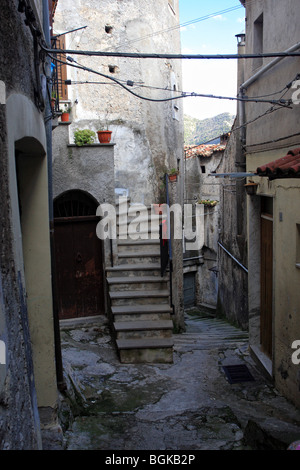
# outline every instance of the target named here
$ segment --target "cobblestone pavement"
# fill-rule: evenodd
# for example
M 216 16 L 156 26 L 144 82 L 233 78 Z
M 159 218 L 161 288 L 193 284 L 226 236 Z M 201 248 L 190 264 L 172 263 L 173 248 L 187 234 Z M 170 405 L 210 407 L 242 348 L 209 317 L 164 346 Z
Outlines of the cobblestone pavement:
M 278 394 L 271 383 L 260 373 L 248 352 L 248 334 L 221 320 L 192 309 L 186 313 L 186 333 L 174 335 L 174 364 L 120 364 L 111 337 L 106 319 L 102 317 L 81 323 L 62 322 L 61 334 L 63 361 L 68 391 L 67 396 L 62 397 L 60 414 L 63 422 L 65 449 L 70 450 L 251 450 L 259 449 L 264 450 L 286 449 L 291 442 L 300 439 L 300 411 Z M 255 380 L 230 384 L 222 366 L 245 364 Z

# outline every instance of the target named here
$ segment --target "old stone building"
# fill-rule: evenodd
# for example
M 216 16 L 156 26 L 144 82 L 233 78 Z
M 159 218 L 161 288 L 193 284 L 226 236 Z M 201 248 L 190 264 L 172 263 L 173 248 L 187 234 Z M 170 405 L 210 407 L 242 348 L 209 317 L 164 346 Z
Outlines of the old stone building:
M 273 98 L 288 100 L 277 105 L 272 103 L 246 103 L 243 110 L 244 122 L 248 122 L 244 136 L 246 171 L 258 175 L 248 178 L 248 184 L 252 183 L 252 195 L 247 196 L 248 248 L 249 327 L 251 351 L 274 379 L 278 389 L 296 404 L 300 405 L 299 394 L 299 365 L 293 358 L 293 346 L 300 337 L 299 307 L 300 303 L 299 290 L 300 273 L 298 264 L 299 246 L 299 230 L 300 216 L 299 207 L 300 184 L 298 167 L 299 161 L 299 122 L 300 110 L 297 98 L 299 63 L 299 57 L 260 57 L 259 53 L 265 54 L 271 52 L 299 53 L 299 22 L 300 6 L 298 0 L 289 0 L 281 4 L 268 1 L 242 2 L 246 9 L 246 53 L 254 53 L 258 56 L 245 62 L 244 82 L 240 84 L 240 93 L 244 96 L 262 96 L 274 93 Z M 286 165 L 281 171 L 282 159 L 287 156 L 284 160 Z
M 223 199 L 223 219 L 221 230 L 225 251 L 220 261 L 218 309 L 227 316 L 241 325 L 249 328 L 249 343 L 251 354 L 274 382 L 279 391 L 299 407 L 299 366 L 297 347 L 300 335 L 299 324 L 299 220 L 299 107 L 297 98 L 299 86 L 298 78 L 299 56 L 288 57 L 289 53 L 299 52 L 299 26 L 297 21 L 300 11 L 299 2 L 291 0 L 281 4 L 268 1 L 240 2 L 245 6 L 247 19 L 245 35 L 239 35 L 239 52 L 253 55 L 253 57 L 239 61 L 238 88 L 238 98 L 245 99 L 239 102 L 236 122 L 227 147 L 225 165 L 219 172 L 227 174 L 222 185 L 230 190 Z M 262 57 L 268 53 L 287 53 L 286 57 Z M 252 101 L 256 97 L 258 102 Z
M 66 123 L 61 118 L 53 134 L 53 185 L 57 278 L 61 295 L 59 299 L 61 318 L 104 314 L 111 316 L 117 338 L 117 344 L 121 344 L 117 336 L 130 336 L 131 332 L 118 331 L 129 315 L 136 320 L 132 327 L 139 328 L 149 325 L 148 320 L 133 312 L 147 302 L 150 319 L 158 313 L 159 318 L 171 312 L 173 322 L 167 324 L 180 330 L 184 328 L 182 293 L 182 240 L 172 239 L 169 246 L 170 277 L 159 282 L 159 277 L 152 279 L 152 274 L 156 274 L 161 256 L 158 233 L 153 234 L 149 216 L 154 217 L 153 205 L 158 203 L 183 204 L 183 114 L 180 100 L 175 99 L 181 88 L 181 64 L 176 60 L 115 57 L 109 52 L 180 53 L 179 16 L 178 2 L 159 1 L 154 4 L 134 0 L 123 2 L 78 1 L 58 2 L 55 14 L 53 47 L 69 51 L 65 54 L 54 54 L 53 61 L 57 74 L 57 91 L 60 109 L 71 108 L 69 119 Z M 148 209 L 146 231 L 134 245 L 133 239 L 119 240 L 124 212 L 131 211 L 131 218 L 139 203 Z M 108 204 L 115 206 L 118 236 L 94 241 L 90 252 L 90 229 L 95 236 L 99 216 L 106 217 L 101 208 Z M 82 147 L 75 144 L 75 136 L 78 130 L 95 133 L 91 141 Z M 101 128 L 112 130 L 110 143 L 99 143 L 96 133 Z M 173 168 L 179 173 L 175 183 L 166 182 L 165 175 Z M 78 298 L 71 297 L 71 287 L 80 284 Z M 118 203 L 118 195 L 126 196 L 129 200 L 121 208 Z M 120 302 L 126 311 L 133 302 L 135 307 L 120 317 Z M 67 249 L 72 230 L 74 253 Z M 94 51 L 108 52 L 108 57 L 88 54 Z M 62 277 L 62 252 L 66 256 L 64 263 L 66 278 Z M 82 244 L 78 245 L 74 238 L 79 230 Z M 157 340 L 164 348 L 171 340 Z M 97 286 L 98 297 L 91 293 L 96 291 L 91 285 Z M 121 320 L 116 321 L 116 310 Z M 170 304 L 165 312 L 167 298 Z M 90 211 L 82 213 L 82 207 Z M 147 341 L 141 340 L 143 348 Z M 130 282 L 124 278 L 130 275 Z M 86 298 L 91 300 L 88 306 Z M 81 51 L 86 51 L 87 57 Z
M 0 335 L 1 345 L 0 372 L 0 449 L 40 449 L 44 447 L 43 436 L 44 429 L 53 430 L 60 436 L 57 418 L 57 406 L 58 402 L 51 274 L 50 225 L 48 167 L 51 160 L 51 149 L 49 137 L 49 125 L 51 138 L 51 122 L 50 103 L 46 91 L 47 64 L 41 53 L 40 40 L 48 41 L 49 31 L 49 6 L 53 7 L 51 2 L 4 0 L 1 5 L 0 58 L 0 92 L 1 218 Z
M 220 187 L 220 182 L 209 174 L 219 172 L 224 159 L 224 154 L 226 147 L 225 135 L 219 144 L 202 145 L 189 147 L 185 146 L 185 201 L 187 205 L 194 205 L 193 217 L 196 217 L 195 209 L 196 205 L 200 205 L 201 213 L 199 217 L 198 224 L 200 228 L 201 238 L 201 244 L 197 250 L 189 251 L 185 249 L 184 258 L 184 270 L 186 301 L 186 305 L 195 304 L 214 310 L 217 306 L 218 286 L 218 257 L 219 223 L 221 215 L 220 202 L 221 198 Z M 194 218 L 193 220 L 194 230 L 196 230 L 196 223 Z M 191 292 L 195 292 L 191 298 L 190 297 Z
M 65 100 L 71 107 L 71 123 L 69 127 L 69 139 L 72 144 L 75 128 L 96 130 L 109 126 L 112 131 L 112 140 L 115 144 L 115 171 L 116 187 L 126 188 L 132 201 L 149 204 L 159 202 L 160 179 L 167 170 L 172 168 L 181 169 L 183 153 L 183 136 L 182 109 L 180 101 L 162 101 L 174 97 L 181 88 L 181 61 L 172 60 L 119 57 L 89 57 L 69 54 L 80 65 L 89 69 L 85 71 L 71 66 L 67 68 L 67 77 L 72 83 L 61 90 L 62 106 Z M 55 17 L 55 34 L 61 34 L 83 26 L 87 28 L 58 37 L 68 50 L 85 51 L 160 53 L 180 53 L 179 14 L 178 2 L 159 1 L 154 4 L 131 0 L 121 2 L 117 0 L 108 2 L 88 1 L 68 1 L 58 2 Z

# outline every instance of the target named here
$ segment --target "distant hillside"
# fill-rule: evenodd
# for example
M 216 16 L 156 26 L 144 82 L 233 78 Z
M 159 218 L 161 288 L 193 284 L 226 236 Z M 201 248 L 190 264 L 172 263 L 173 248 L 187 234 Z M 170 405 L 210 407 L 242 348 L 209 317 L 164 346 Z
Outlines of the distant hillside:
M 199 120 L 195 118 L 185 115 L 184 118 L 184 137 L 185 145 L 199 145 L 208 141 L 214 141 L 210 143 L 216 143 L 220 140 L 213 140 L 214 138 L 230 131 L 235 118 L 235 116 L 229 113 L 223 113 L 214 117 L 203 120 Z

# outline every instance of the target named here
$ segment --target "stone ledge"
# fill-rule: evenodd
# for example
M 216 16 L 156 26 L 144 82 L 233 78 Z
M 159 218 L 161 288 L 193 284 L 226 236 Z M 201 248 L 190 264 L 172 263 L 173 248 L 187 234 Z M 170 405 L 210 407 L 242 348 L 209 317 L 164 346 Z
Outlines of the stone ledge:
M 96 143 L 94 144 L 87 144 L 80 146 L 79 146 L 75 144 L 68 144 L 67 147 L 76 148 L 80 149 L 83 148 L 89 148 L 106 147 L 112 147 L 116 145 L 115 143 L 108 143 L 106 144 Z

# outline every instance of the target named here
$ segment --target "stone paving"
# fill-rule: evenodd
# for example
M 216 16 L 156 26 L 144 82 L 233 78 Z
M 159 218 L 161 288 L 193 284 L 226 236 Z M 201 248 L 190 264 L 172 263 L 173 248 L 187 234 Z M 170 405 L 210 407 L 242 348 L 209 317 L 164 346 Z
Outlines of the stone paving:
M 300 439 L 300 411 L 282 397 L 262 374 L 248 353 L 248 335 L 224 321 L 194 309 L 186 312 L 186 333 L 174 335 L 174 364 L 120 364 L 111 337 L 106 319 L 103 317 L 81 323 L 63 322 L 61 333 L 63 361 L 68 391 L 67 396 L 62 397 L 60 414 L 63 421 L 65 449 L 70 450 L 253 450 L 285 450 L 291 442 Z M 254 379 L 252 381 L 230 384 L 224 372 L 223 365 L 246 364 Z

